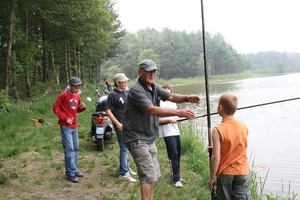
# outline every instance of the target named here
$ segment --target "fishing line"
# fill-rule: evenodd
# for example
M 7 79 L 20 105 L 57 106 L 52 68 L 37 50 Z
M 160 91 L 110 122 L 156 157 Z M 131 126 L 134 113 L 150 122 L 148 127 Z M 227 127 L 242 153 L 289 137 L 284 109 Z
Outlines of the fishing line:
M 241 110 L 251 108 L 263 106 L 273 104 L 285 102 L 289 101 L 298 100 L 300 99 L 300 97 L 296 97 L 294 98 L 293 98 L 281 100 L 270 102 L 264 103 L 253 105 L 237 108 L 237 110 Z M 200 115 L 193 118 L 194 119 L 201 118 L 206 116 L 209 114 L 203 114 L 205 115 Z M 177 122 L 181 122 L 189 119 L 185 118 L 181 118 L 177 120 Z M 219 113 L 215 112 L 214 113 L 210 113 L 210 115 L 215 115 Z M 164 124 L 160 124 L 160 125 L 164 125 L 169 123 L 162 123 Z

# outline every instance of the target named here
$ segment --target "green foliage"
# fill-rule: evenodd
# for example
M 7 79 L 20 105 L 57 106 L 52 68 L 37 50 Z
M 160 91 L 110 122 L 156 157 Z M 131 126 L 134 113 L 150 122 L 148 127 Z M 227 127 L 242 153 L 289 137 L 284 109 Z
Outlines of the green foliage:
M 7 52 L 7 44 L 8 38 L 13 37 L 10 66 L 2 65 L 1 71 L 6 72 L 1 74 L 0 81 L 2 87 L 14 92 L 8 91 L 8 93 L 18 99 L 31 98 L 37 86 L 41 84 L 47 84 L 56 81 L 66 85 L 68 77 L 76 75 L 82 78 L 87 77 L 91 79 L 97 77 L 97 74 L 92 72 L 99 67 L 95 65 L 102 60 L 115 56 L 118 51 L 119 39 L 126 33 L 121 28 L 121 24 L 118 18 L 118 14 L 113 8 L 114 2 L 110 0 L 96 0 L 84 1 L 76 0 L 71 3 L 67 1 L 51 1 L 33 2 L 16 0 L 13 5 L 15 17 L 13 22 L 9 25 L 10 6 L 9 2 L 1 5 L 6 12 L 0 12 L 0 19 L 7 19 L 5 20 L 0 20 L 0 26 L 4 28 L 0 32 L 0 59 L 1 63 L 5 63 Z M 13 35 L 9 36 L 8 31 L 10 25 L 13 26 Z M 8 79 L 8 85 L 3 81 Z
M 0 113 L 4 113 L 6 114 L 10 113 L 10 108 L 9 110 L 10 105 L 11 105 L 9 96 L 6 94 L 4 90 L 0 89 Z
M 159 68 L 160 64 L 159 56 L 157 53 L 156 55 L 153 49 L 146 49 L 142 51 L 141 52 L 138 58 L 137 63 L 138 63 L 143 60 L 145 59 L 149 59 L 155 62 L 158 68 Z
M 114 65 L 108 68 L 106 73 L 105 74 L 106 77 L 112 81 L 111 84 L 113 84 L 113 83 L 112 79 L 115 74 L 120 73 L 123 71 L 116 65 Z

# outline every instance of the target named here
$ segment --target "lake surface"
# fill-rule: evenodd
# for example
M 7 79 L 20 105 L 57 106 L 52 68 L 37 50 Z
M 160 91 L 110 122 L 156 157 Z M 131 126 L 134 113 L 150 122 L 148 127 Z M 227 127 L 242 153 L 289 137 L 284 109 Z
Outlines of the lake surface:
M 213 113 L 217 111 L 217 105 L 219 97 L 225 93 L 233 93 L 239 98 L 239 108 L 266 103 L 272 103 L 272 104 L 245 109 L 238 110 L 235 115 L 236 118 L 244 122 L 248 127 L 249 131 L 248 142 L 249 140 L 248 156 L 254 169 L 263 180 L 268 172 L 267 180 L 264 191 L 270 193 L 281 194 L 282 189 L 286 195 L 290 187 L 292 191 L 298 194 L 296 199 L 300 199 L 300 131 L 298 127 L 300 120 L 300 100 L 289 100 L 300 97 L 300 73 L 294 74 L 266 77 L 256 78 L 227 82 L 209 83 L 210 112 Z M 175 93 L 190 94 L 198 94 L 202 99 L 201 105 L 187 104 L 179 104 L 178 107 L 186 107 L 192 109 L 198 115 L 206 114 L 205 83 L 192 85 L 178 86 L 173 87 Z M 207 142 L 207 117 L 195 119 L 199 130 L 203 130 L 205 139 Z M 211 115 L 211 128 L 220 123 L 221 119 L 218 115 Z M 287 100 L 280 103 L 273 103 L 272 102 Z

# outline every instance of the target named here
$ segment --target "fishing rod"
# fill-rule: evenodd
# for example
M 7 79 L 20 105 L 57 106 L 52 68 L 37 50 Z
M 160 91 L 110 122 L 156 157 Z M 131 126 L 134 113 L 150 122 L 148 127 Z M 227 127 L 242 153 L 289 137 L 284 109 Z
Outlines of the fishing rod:
M 237 110 L 241 110 L 251 108 L 263 106 L 273 104 L 285 102 L 289 101 L 298 100 L 300 99 L 300 97 L 296 97 L 294 98 L 293 98 L 281 100 L 270 102 L 264 103 L 253 105 L 237 108 Z M 193 118 L 194 119 L 201 118 L 206 116 L 209 114 L 202 114 L 204 115 L 200 115 Z M 176 121 L 179 122 L 181 122 L 189 119 L 185 118 L 180 118 Z M 219 113 L 217 112 L 213 112 L 215 113 L 210 113 L 210 115 L 215 115 Z M 163 124 L 159 124 L 162 125 L 169 124 L 167 123 L 161 123 Z
M 201 9 L 202 27 L 202 35 L 203 51 L 204 69 L 205 84 L 206 98 L 207 114 L 207 118 L 208 136 L 208 145 L 211 146 L 212 146 L 211 128 L 210 109 L 209 90 L 208 79 L 208 75 L 206 63 L 206 57 L 205 38 L 205 34 L 204 15 L 203 0 L 201 0 Z M 208 150 L 209 154 L 209 165 L 211 169 L 211 162 L 212 150 L 211 148 Z M 211 192 L 211 200 L 214 200 L 215 198 L 215 193 L 214 188 Z

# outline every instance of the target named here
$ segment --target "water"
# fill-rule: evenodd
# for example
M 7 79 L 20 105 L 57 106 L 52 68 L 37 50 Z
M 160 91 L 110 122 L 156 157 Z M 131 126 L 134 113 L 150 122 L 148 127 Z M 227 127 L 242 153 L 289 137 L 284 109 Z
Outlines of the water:
M 300 120 L 300 100 L 293 100 L 280 103 L 276 103 L 247 109 L 238 110 L 234 116 L 247 124 L 249 131 L 249 140 L 248 155 L 253 164 L 254 169 L 263 180 L 268 172 L 264 191 L 268 193 L 281 194 L 282 189 L 286 195 L 290 186 L 291 190 L 298 194 L 296 199 L 300 199 L 300 158 L 299 154 L 300 150 L 300 142 L 299 131 L 297 126 Z M 210 109 L 211 113 L 216 112 L 218 99 L 222 93 L 234 93 L 239 98 L 239 108 L 255 105 L 300 97 L 300 73 L 294 74 L 257 78 L 228 82 L 209 84 L 210 97 Z M 202 99 L 201 105 L 187 104 L 182 104 L 178 107 L 187 107 L 195 111 L 197 115 L 201 115 L 206 114 L 205 85 L 194 84 L 196 85 L 178 86 L 173 88 L 176 93 L 191 94 L 199 94 Z M 207 132 L 207 119 L 204 117 L 195 120 L 199 127 Z M 211 115 L 211 127 L 215 127 L 222 119 L 217 115 Z

